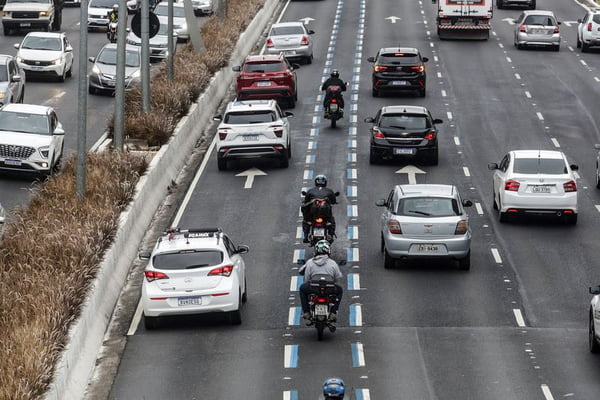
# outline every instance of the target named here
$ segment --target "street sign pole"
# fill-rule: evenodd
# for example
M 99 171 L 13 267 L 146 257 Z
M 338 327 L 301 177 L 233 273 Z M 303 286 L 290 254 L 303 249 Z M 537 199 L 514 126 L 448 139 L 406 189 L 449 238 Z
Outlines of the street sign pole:
M 167 76 L 169 81 L 174 81 L 174 51 L 173 36 L 174 24 L 173 20 L 174 8 L 173 4 L 174 0 L 168 0 L 168 47 L 167 72 Z M 194 27 L 189 27 L 192 29 Z
M 126 0 L 119 0 L 119 4 L 117 32 L 117 56 L 116 77 L 115 100 L 114 125 L 114 146 L 117 151 L 122 151 L 124 144 L 124 130 L 125 126 L 124 119 L 125 74 L 126 46 L 127 5 Z
M 149 34 L 149 0 L 141 0 L 142 7 L 141 12 L 141 48 L 142 66 L 141 73 L 142 95 L 142 112 L 146 113 L 150 112 L 150 78 Z
M 77 139 L 77 157 L 76 180 L 76 193 L 79 198 L 85 197 L 86 189 L 86 169 L 87 145 L 86 141 L 87 125 L 87 73 L 88 33 L 87 29 L 88 9 L 88 0 L 82 0 L 80 14 L 80 34 L 78 84 L 78 110 Z

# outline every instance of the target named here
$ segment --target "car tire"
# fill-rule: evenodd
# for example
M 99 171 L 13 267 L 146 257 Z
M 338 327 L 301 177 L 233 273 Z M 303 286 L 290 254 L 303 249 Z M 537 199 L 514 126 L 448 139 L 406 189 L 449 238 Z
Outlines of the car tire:
M 583 42 L 581 44 L 581 52 L 584 53 L 588 52 L 589 50 L 589 45 Z
M 292 145 L 290 142 L 288 145 L 287 151 L 286 151 L 288 159 L 291 159 L 292 157 Z
M 88 93 L 91 94 L 96 94 L 97 92 L 97 91 L 94 87 L 90 86 L 88 86 Z
M 73 65 L 72 63 L 68 70 L 66 74 L 66 77 L 72 77 L 72 69 Z
M 470 269 L 471 262 L 470 261 L 470 250 L 466 257 L 458 260 L 458 265 L 459 269 L 465 271 L 469 271 Z
M 372 149 L 370 149 L 369 158 L 369 163 L 372 164 L 379 164 L 381 163 L 381 159 L 377 156 L 376 152 Z
M 596 188 L 600 189 L 600 179 L 598 167 L 596 169 Z
M 248 299 L 247 290 L 247 281 L 245 277 L 244 280 L 244 293 L 242 295 L 242 303 L 246 303 Z
M 381 240 L 380 247 L 380 252 L 383 253 L 385 249 L 385 242 L 383 236 L 383 235 L 382 233 L 380 240 Z
M 498 202 L 497 206 L 498 214 L 498 219 L 500 223 L 503 223 L 508 222 L 508 213 L 504 212 L 501 211 L 502 207 L 502 206 L 499 199 Z
M 372 88 L 372 96 L 375 97 L 379 97 L 380 95 L 378 90 L 374 88 Z
M 560 44 L 556 45 L 555 45 L 552 47 L 553 51 L 558 52 L 560 51 Z
M 580 41 L 579 37 L 577 37 L 576 46 L 577 48 L 581 48 L 582 44 L 581 39 Z
M 313 57 L 314 59 L 313 54 L 312 54 L 306 58 L 306 64 L 312 64 L 313 59 Z
M 426 88 L 423 88 L 418 90 L 418 96 L 422 98 L 426 97 Z
M 390 269 L 394 267 L 395 266 L 395 262 L 396 260 L 390 256 L 384 244 L 384 269 Z
M 289 157 L 287 152 L 287 150 L 285 154 L 281 156 L 280 161 L 280 168 L 288 168 L 289 166 Z
M 600 353 L 600 344 L 599 344 L 597 339 L 596 338 L 594 322 L 593 317 L 593 312 L 594 311 L 590 310 L 589 317 L 589 349 L 591 353 L 595 354 Z
M 58 75 L 58 81 L 61 82 L 65 82 L 66 78 L 66 65 L 64 69 L 63 67 L 63 71 L 62 75 Z
M 146 330 L 154 330 L 158 328 L 159 326 L 159 317 L 151 317 L 144 315 L 144 323 Z
M 504 7 L 502 0 L 497 0 L 496 3 L 497 8 L 499 9 L 503 9 Z
M 217 156 L 217 166 L 219 171 L 223 171 L 227 170 L 227 160 L 221 157 Z
M 7 26 L 3 26 L 3 30 L 4 36 L 9 36 L 10 34 L 10 28 Z
M 24 96 L 25 92 L 25 88 L 24 86 L 20 97 L 20 98 L 18 102 L 22 104 L 23 102 L 24 104 Z
M 430 151 L 428 157 L 428 164 L 431 165 L 435 166 L 438 165 L 439 161 L 439 152 L 438 147 L 435 147 L 434 150 Z
M 493 192 L 493 208 L 494 210 L 498 210 L 499 209 L 497 203 L 496 204 L 496 199 L 495 192 Z
M 240 292 L 239 294 L 238 306 L 237 310 L 231 311 L 229 314 L 229 319 L 231 324 L 234 325 L 240 325 L 242 322 L 241 310 L 242 304 L 242 296 Z
M 564 214 L 565 221 L 567 225 L 575 225 L 577 224 L 578 216 L 577 214 L 566 214 L 565 216 Z
M 530 9 L 532 10 L 536 9 L 536 0 L 532 1 L 531 6 L 530 4 Z
M 295 106 L 295 101 L 296 103 L 295 97 L 293 94 L 288 100 L 288 107 L 290 108 L 294 108 Z

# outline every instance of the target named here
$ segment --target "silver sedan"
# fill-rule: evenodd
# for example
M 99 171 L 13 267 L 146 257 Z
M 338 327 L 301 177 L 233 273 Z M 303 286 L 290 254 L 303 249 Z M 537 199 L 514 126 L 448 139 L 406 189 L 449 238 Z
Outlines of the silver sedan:
M 560 42 L 561 38 L 559 25 L 562 24 L 556 18 L 552 11 L 536 10 L 524 11 L 515 22 L 514 41 L 514 45 L 519 49 L 523 49 L 528 46 L 549 46 L 556 51 L 560 51 Z
M 183 3 L 173 3 L 173 18 L 174 30 L 176 33 L 179 40 L 184 41 L 189 40 L 189 33 L 186 19 L 185 15 L 185 11 Z M 166 20 L 168 16 L 168 4 L 165 2 L 161 2 L 155 8 L 154 12 L 157 16 L 162 17 Z
M 468 200 L 462 200 L 455 185 L 420 184 L 396 185 L 386 199 L 377 200 L 376 205 L 384 208 L 381 218 L 381 250 L 384 254 L 384 265 L 386 269 L 394 266 L 402 260 L 415 259 L 453 259 L 458 260 L 459 268 L 463 270 L 470 270 L 470 254 L 471 232 L 469 225 L 469 219 L 463 207 L 470 207 L 473 203 Z
M 313 61 L 313 42 L 309 35 L 315 34 L 313 30 L 308 30 L 302 22 L 285 22 L 281 23 L 273 24 L 267 35 L 265 50 L 265 54 L 278 54 L 282 53 L 287 59 L 304 59 L 308 65 Z

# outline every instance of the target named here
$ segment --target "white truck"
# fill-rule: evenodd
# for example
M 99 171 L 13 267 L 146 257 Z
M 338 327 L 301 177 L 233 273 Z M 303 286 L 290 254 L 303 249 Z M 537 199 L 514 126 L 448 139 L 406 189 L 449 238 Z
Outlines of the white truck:
M 55 15 L 54 0 L 7 0 L 2 12 L 2 22 L 4 35 L 8 36 L 12 30 L 27 29 L 42 30 L 47 32 L 51 30 Z
M 433 3 L 438 2 L 437 25 L 437 31 L 440 39 L 471 39 L 488 40 L 491 27 L 490 22 L 493 15 L 493 0 L 432 0 Z

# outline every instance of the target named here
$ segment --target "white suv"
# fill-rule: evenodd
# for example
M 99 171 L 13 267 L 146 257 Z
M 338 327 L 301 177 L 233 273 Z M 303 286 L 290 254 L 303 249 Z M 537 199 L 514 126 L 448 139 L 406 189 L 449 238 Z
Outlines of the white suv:
M 508 152 L 499 164 L 495 163 L 488 164 L 488 168 L 494 171 L 493 178 L 493 203 L 494 209 L 498 210 L 500 222 L 506 222 L 509 216 L 523 213 L 538 214 L 552 214 L 565 219 L 568 224 L 577 224 L 578 201 L 576 178 L 573 172 L 578 169 L 578 165 L 569 165 L 565 155 L 559 151 L 537 150 L 516 150 Z
M 142 286 L 142 304 L 146 329 L 157 328 L 160 316 L 183 315 L 220 312 L 228 313 L 232 324 L 241 324 L 241 304 L 247 300 L 247 295 L 245 263 L 241 255 L 249 251 L 245 245 L 235 246 L 230 238 L 219 229 L 215 228 L 181 230 L 176 227 L 164 232 L 158 240 L 151 254 L 146 252 L 140 253 L 138 258 L 149 261 L 144 272 L 145 277 Z
M 600 10 L 589 10 L 583 18 L 578 20 L 579 24 L 577 30 L 577 48 L 581 48 L 581 52 L 587 52 L 591 46 L 600 46 Z
M 44 175 L 52 173 L 58 166 L 63 154 L 64 136 L 65 132 L 53 108 L 45 106 L 11 103 L 0 108 L 0 169 L 5 170 L 32 172 Z
M 291 144 L 290 129 L 288 118 L 294 115 L 290 112 L 283 112 L 275 100 L 257 100 L 235 101 L 228 104 L 224 115 L 215 115 L 214 120 L 221 121 L 218 127 L 217 138 L 217 162 L 219 171 L 227 169 L 227 161 L 234 159 L 263 158 L 275 158 L 279 160 L 281 167 L 288 168 L 291 155 Z
M 600 328 L 600 286 L 589 287 L 589 293 L 593 295 L 590 306 L 589 315 L 589 348 L 591 353 L 600 353 L 600 331 L 596 327 Z

